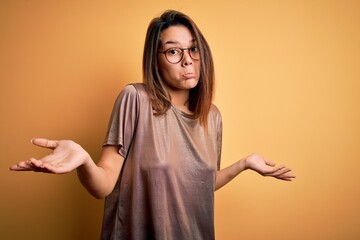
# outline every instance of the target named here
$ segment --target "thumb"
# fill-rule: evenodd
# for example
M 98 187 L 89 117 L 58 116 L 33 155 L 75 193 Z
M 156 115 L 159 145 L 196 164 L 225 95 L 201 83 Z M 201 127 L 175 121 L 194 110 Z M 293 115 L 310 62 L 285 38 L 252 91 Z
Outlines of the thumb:
M 51 140 L 43 138 L 33 138 L 32 140 L 31 138 L 31 143 L 37 146 L 45 148 L 55 149 L 57 147 L 58 143 L 58 141 L 56 140 Z
M 276 163 L 270 160 L 266 159 L 264 159 L 266 164 L 269 166 L 273 167 L 277 164 Z

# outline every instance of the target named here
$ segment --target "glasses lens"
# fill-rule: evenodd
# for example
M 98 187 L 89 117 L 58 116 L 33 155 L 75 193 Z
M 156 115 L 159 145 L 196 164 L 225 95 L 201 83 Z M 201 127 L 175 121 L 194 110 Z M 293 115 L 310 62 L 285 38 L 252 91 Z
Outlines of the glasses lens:
M 171 63 L 177 63 L 181 61 L 183 53 L 181 49 L 177 48 L 173 48 L 166 51 L 166 56 L 167 60 Z
M 200 58 L 200 53 L 198 48 L 197 47 L 193 47 L 189 49 L 189 53 L 192 59 L 197 60 L 201 59 Z

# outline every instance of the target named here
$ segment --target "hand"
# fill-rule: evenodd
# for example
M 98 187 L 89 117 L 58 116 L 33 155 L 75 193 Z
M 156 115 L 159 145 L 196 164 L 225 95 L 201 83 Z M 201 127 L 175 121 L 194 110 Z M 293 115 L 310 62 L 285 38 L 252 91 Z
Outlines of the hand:
M 22 161 L 17 164 L 10 167 L 9 169 L 13 171 L 30 171 L 50 173 L 55 173 L 60 174 L 70 172 L 82 165 L 90 158 L 88 154 L 81 146 L 74 142 L 70 140 L 51 140 L 40 138 L 32 139 L 32 143 L 37 146 L 45 148 L 52 149 L 53 151 L 52 153 L 38 160 L 34 158 L 30 158 L 30 159 L 26 161 Z
M 264 158 L 257 154 L 252 154 L 250 155 L 244 159 L 245 161 L 245 167 L 246 169 L 250 169 L 255 171 L 263 176 L 269 176 L 274 177 L 281 180 L 290 181 L 297 176 L 290 173 L 292 170 L 282 165 L 277 167 L 274 166 L 277 165 L 273 162 Z

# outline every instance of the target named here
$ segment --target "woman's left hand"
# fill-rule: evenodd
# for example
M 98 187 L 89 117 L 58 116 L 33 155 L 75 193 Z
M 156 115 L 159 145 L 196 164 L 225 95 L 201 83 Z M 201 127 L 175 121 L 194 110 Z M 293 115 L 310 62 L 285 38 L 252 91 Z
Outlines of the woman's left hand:
M 244 159 L 245 163 L 245 169 L 250 169 L 255 171 L 263 176 L 269 176 L 274 177 L 281 180 L 290 181 L 296 177 L 296 176 L 291 173 L 292 169 L 289 168 L 283 165 L 278 166 L 276 167 L 274 162 L 264 158 L 261 156 L 257 154 L 252 154 L 250 155 Z

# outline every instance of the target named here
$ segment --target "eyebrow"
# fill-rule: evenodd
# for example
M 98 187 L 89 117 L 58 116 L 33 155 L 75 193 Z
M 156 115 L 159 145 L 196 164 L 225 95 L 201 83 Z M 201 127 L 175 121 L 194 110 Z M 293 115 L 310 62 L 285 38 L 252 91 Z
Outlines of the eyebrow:
M 179 44 L 179 42 L 177 41 L 170 40 L 166 42 L 162 45 L 164 46 L 168 44 Z M 188 42 L 195 43 L 196 43 L 196 40 L 194 39 L 193 39 Z

